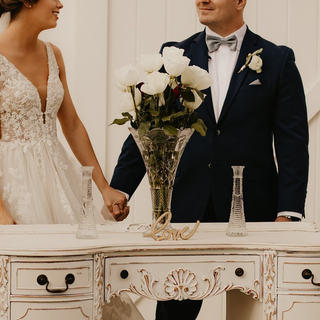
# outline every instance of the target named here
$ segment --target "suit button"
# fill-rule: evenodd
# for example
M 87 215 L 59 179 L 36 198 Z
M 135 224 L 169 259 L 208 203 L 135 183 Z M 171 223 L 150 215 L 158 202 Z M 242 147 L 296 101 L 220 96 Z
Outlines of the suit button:
M 216 136 L 219 136 L 221 132 L 220 131 L 219 129 L 216 129 L 214 133 Z
M 210 162 L 208 165 L 209 170 L 210 168 L 211 170 L 212 165 Z

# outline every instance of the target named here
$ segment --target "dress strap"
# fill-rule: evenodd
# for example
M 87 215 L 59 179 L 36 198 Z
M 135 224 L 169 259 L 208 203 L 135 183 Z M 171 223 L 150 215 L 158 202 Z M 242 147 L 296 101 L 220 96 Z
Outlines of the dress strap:
M 49 42 L 45 42 L 48 56 L 48 60 L 50 72 L 49 71 L 50 75 L 52 73 L 59 74 L 59 69 L 54 52 L 52 47 L 50 43 Z

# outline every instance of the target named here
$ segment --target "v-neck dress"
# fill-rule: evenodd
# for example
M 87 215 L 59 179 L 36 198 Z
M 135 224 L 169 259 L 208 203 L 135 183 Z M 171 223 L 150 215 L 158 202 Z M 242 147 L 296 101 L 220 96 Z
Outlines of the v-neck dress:
M 64 90 L 59 77 L 59 71 L 53 50 L 49 43 L 46 43 L 49 69 L 49 75 L 47 83 L 47 91 L 46 108 L 44 112 L 41 111 L 41 99 L 37 89 L 7 58 L 0 54 L 0 105 L 1 127 L 0 154 L 0 191 L 6 208 L 18 224 L 77 223 L 80 214 L 81 192 L 81 168 L 79 163 L 69 155 L 58 139 L 56 126 L 57 114 L 63 100 Z

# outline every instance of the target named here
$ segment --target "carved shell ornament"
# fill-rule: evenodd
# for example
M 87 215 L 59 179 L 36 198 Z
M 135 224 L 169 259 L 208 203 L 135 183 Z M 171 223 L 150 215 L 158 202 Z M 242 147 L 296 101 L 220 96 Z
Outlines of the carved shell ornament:
M 181 301 L 190 298 L 197 290 L 198 281 L 197 283 L 195 274 L 188 270 L 178 269 L 180 270 L 175 270 L 170 274 L 167 277 L 164 283 L 165 287 L 165 292 L 172 298 Z
M 199 290 L 196 274 L 187 269 L 186 270 L 180 269 L 174 270 L 168 275 L 163 283 L 163 289 L 157 290 L 155 285 L 160 283 L 159 282 L 158 278 L 152 276 L 150 272 L 144 269 L 137 270 L 141 275 L 141 281 L 139 285 L 131 283 L 127 287 L 116 290 L 112 290 L 110 282 L 106 284 L 106 300 L 110 302 L 110 298 L 118 296 L 123 292 L 130 292 L 149 299 L 165 301 L 172 300 L 179 300 L 179 301 L 187 299 L 194 300 L 202 300 L 230 290 L 237 289 L 246 294 L 251 295 L 255 299 L 259 299 L 259 280 L 255 280 L 252 287 L 246 287 L 234 284 L 230 281 L 224 285 L 221 284 L 220 279 L 221 274 L 225 269 L 221 267 L 218 267 L 210 272 L 209 276 L 202 275 L 202 279 L 205 284 L 203 289 Z

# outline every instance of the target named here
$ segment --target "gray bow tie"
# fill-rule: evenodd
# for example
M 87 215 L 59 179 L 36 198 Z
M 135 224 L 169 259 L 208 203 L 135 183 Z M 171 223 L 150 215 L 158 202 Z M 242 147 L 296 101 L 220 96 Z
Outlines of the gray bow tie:
M 221 45 L 227 45 L 233 51 L 235 51 L 237 46 L 237 41 L 238 43 L 237 37 L 234 35 L 228 38 L 224 39 L 210 35 L 206 35 L 206 41 L 209 52 L 213 52 L 217 50 L 220 46 Z

